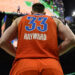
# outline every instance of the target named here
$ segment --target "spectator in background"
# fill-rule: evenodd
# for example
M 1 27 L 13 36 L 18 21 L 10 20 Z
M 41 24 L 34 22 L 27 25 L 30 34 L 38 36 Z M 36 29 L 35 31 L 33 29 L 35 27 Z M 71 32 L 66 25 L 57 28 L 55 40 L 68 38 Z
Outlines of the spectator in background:
M 7 15 L 5 13 L 5 15 L 2 21 L 1 32 L 1 36 L 3 34 L 5 30 L 6 24 Z
M 18 14 L 20 14 L 20 6 L 18 6 L 17 11 Z
M 66 25 L 68 25 L 70 29 L 71 29 L 74 34 L 75 32 L 75 27 L 74 18 L 71 16 L 67 16 L 66 18 L 65 16 L 65 21 Z
M 69 25 L 73 23 L 73 18 L 71 16 L 67 16 L 66 18 L 65 16 L 65 22 Z

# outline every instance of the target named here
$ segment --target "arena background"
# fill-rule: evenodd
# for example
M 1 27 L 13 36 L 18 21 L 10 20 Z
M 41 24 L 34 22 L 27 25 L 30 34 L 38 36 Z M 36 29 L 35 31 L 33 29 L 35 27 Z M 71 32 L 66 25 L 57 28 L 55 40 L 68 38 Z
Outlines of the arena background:
M 48 15 L 54 17 L 56 17 L 62 20 L 63 23 L 64 21 L 64 6 L 62 0 L 56 0 L 57 1 L 56 3 L 55 0 L 50 0 L 46 1 L 48 0 L 27 0 L 29 1 L 25 0 L 11 0 L 11 2 L 10 4 L 10 0 L 0 0 L 0 24 L 1 28 L 0 32 L 1 30 L 0 36 L 2 35 L 5 30 L 9 27 L 14 20 L 16 18 L 20 16 L 21 16 L 25 15 L 30 14 L 32 4 L 36 2 L 40 2 L 44 4 L 46 8 L 46 10 L 45 10 L 47 14 Z M 69 52 L 61 56 L 60 55 L 60 60 L 63 70 L 65 74 L 66 75 L 75 75 L 75 48 L 72 48 Z M 9 55 L 1 49 L 0 50 L 0 75 L 9 75 L 9 71 L 10 71 L 12 64 L 14 58 L 13 57 Z M 14 39 L 12 42 L 12 43 L 16 48 L 17 44 L 17 39 Z M 59 38 L 59 43 L 61 43 L 61 41 Z M 62 2 L 59 3 L 59 1 L 60 1 Z M 58 9 L 61 8 L 61 10 Z
M 54 13 L 51 13 L 52 11 L 53 0 L 51 0 L 51 3 L 50 4 L 51 6 L 50 6 L 44 2 L 44 0 L 29 0 L 27 1 L 27 0 L 11 0 L 11 3 L 10 3 L 10 0 L 0 0 L 0 11 L 10 12 L 9 13 L 16 13 L 19 7 L 20 8 L 20 13 L 23 13 L 24 14 L 24 13 L 30 13 L 31 9 L 31 5 L 36 2 L 40 2 L 43 3 L 46 6 L 46 8 L 48 8 L 48 9 L 46 9 L 46 12 L 48 15 L 53 15 Z M 57 15 L 59 14 L 56 12 Z M 51 12 L 49 10 L 51 10 Z M 48 7 L 49 6 L 49 7 Z M 49 8 L 50 8 L 50 9 Z

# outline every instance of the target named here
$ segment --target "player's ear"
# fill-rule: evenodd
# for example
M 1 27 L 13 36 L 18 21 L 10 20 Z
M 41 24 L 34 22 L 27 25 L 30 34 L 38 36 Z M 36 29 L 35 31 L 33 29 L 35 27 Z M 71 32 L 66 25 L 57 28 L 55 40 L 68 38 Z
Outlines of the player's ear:
M 43 12 L 44 16 L 46 13 L 47 12 Z
M 31 14 L 33 14 L 33 11 L 31 11 Z

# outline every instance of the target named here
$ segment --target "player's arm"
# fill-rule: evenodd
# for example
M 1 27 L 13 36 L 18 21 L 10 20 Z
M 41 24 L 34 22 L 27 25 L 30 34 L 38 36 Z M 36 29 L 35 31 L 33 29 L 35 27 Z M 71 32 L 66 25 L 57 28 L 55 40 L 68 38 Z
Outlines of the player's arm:
M 56 22 L 57 20 L 58 27 L 58 31 L 59 35 L 58 33 L 59 37 L 64 41 L 59 45 L 59 55 L 62 55 L 67 52 L 73 47 L 75 47 L 75 36 L 71 30 L 70 29 L 70 28 L 64 25 L 63 24 L 60 20 L 57 19 Z
M 16 49 L 11 43 L 12 40 L 17 37 L 18 31 L 18 23 L 17 25 L 18 19 L 15 19 L 13 23 L 12 23 L 10 27 L 8 27 L 2 36 L 0 40 L 0 47 L 4 50 L 9 54 L 15 57 L 16 51 Z

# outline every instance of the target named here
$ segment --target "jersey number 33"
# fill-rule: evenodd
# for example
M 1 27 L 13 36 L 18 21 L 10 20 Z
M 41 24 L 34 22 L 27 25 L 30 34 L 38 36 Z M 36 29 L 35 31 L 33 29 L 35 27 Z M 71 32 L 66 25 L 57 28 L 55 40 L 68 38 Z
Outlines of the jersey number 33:
M 40 17 L 39 16 L 38 21 L 41 21 L 40 25 L 43 25 L 43 29 L 42 30 L 41 26 L 37 26 L 37 30 L 43 32 L 47 31 L 47 22 L 46 24 L 47 18 L 45 17 Z M 27 31 L 31 31 L 35 30 L 36 26 L 36 23 L 35 22 L 37 18 L 35 17 L 27 17 L 27 19 L 31 21 L 28 23 L 32 25 L 31 29 L 29 26 L 25 26 L 25 28 Z

